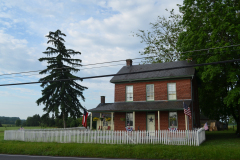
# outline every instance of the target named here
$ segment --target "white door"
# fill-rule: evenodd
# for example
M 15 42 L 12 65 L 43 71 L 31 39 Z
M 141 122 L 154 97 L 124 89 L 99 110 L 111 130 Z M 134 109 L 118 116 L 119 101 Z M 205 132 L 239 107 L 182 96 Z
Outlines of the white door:
M 149 131 L 149 135 L 154 136 L 155 134 L 155 114 L 148 114 L 147 117 L 147 131 Z

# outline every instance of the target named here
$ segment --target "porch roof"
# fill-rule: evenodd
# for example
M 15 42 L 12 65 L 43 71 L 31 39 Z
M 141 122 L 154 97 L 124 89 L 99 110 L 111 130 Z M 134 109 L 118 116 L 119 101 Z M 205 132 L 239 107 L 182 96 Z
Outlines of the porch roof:
M 88 110 L 90 112 L 123 112 L 128 111 L 126 112 L 133 111 L 151 111 L 176 110 L 183 110 L 183 100 L 177 100 L 175 101 L 155 101 L 145 102 L 147 101 L 139 102 L 124 102 L 106 103 L 101 103 L 95 108 Z M 186 105 L 189 106 L 191 102 L 191 100 L 185 100 Z

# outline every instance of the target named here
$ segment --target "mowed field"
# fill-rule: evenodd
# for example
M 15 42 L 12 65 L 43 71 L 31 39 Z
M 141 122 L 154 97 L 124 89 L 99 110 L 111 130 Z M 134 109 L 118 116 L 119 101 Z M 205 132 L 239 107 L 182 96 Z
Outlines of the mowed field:
M 227 131 L 222 131 L 206 132 L 206 141 L 198 147 L 190 146 L 159 145 L 133 145 L 91 144 L 65 143 L 55 143 L 33 142 L 9 141 L 4 141 L 4 133 L 5 127 L 0 127 L 0 153 L 9 154 L 41 155 L 64 156 L 94 157 L 115 158 L 131 158 L 154 159 L 240 159 L 240 138 L 235 135 L 233 130 L 231 129 Z M 8 130 L 12 130 L 19 129 L 19 127 L 7 127 Z M 40 129 L 40 127 L 23 127 L 26 129 Z

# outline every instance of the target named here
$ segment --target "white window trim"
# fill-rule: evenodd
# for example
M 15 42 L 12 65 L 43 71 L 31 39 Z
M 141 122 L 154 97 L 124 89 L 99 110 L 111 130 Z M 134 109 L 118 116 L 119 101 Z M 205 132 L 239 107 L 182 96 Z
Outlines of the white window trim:
M 168 96 L 168 100 L 177 100 L 177 96 L 176 83 L 167 83 L 167 90 L 168 94 L 167 92 Z M 170 84 L 175 84 L 175 94 L 176 98 L 174 99 L 170 99 L 169 96 L 170 98 L 169 93 L 169 85 L 172 85 Z
M 133 127 L 133 125 L 128 126 L 127 123 L 127 114 L 130 114 L 128 113 L 132 114 L 132 119 L 133 117 L 133 112 L 126 112 L 126 118 L 125 127 Z M 133 118 L 132 121 L 133 123 Z
M 177 122 L 177 126 L 174 126 L 174 128 L 178 128 L 178 114 L 177 111 L 169 111 L 169 112 L 168 116 L 169 114 L 168 118 L 169 124 L 169 128 L 172 128 L 172 125 L 170 123 L 170 113 L 172 112 L 176 112 L 177 116 L 176 119 L 177 117 L 176 124 Z
M 129 85 L 125 87 L 125 91 L 126 89 L 125 94 L 126 98 L 125 96 L 126 99 L 126 102 L 132 102 L 133 100 L 133 85 Z M 127 96 L 128 92 L 127 91 L 127 87 L 131 87 L 130 86 L 132 87 L 132 100 L 128 100 Z

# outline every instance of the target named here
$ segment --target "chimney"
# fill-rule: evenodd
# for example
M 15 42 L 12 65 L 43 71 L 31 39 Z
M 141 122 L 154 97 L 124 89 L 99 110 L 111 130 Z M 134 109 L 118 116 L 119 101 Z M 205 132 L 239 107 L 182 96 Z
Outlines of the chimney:
M 132 60 L 130 59 L 126 59 L 126 66 L 132 66 Z
M 101 96 L 101 103 L 104 104 L 105 104 L 105 96 Z

